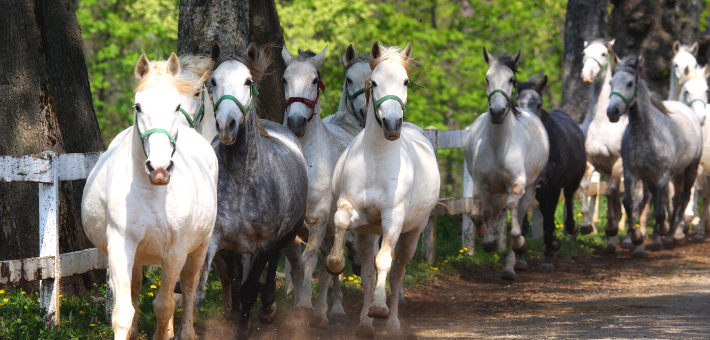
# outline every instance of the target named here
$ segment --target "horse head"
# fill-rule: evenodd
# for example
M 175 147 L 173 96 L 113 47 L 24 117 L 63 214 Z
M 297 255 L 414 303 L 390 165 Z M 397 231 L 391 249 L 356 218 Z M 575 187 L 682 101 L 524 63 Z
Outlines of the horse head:
M 582 76 L 584 83 L 589 84 L 596 83 L 603 79 L 605 75 L 609 70 L 609 64 L 615 40 L 608 41 L 601 39 L 590 42 L 584 41 L 583 61 Z
M 692 108 L 701 124 L 703 124 L 707 115 L 708 88 L 707 79 L 710 74 L 710 69 L 708 65 L 706 65 L 701 68 L 699 66 L 692 69 L 688 67 L 685 68 L 682 78 L 682 86 L 679 99 L 691 108 Z
M 179 58 L 181 69 L 179 76 L 179 81 L 194 84 L 203 84 L 210 78 L 213 66 L 211 58 L 204 56 L 190 55 L 186 55 Z M 196 91 L 187 93 L 182 96 L 180 112 L 184 115 L 185 119 L 181 121 L 188 126 L 195 128 L 205 118 L 206 105 L 210 105 L 209 96 L 203 85 Z
M 617 71 L 612 78 L 610 82 L 611 90 L 609 105 L 607 109 L 607 116 L 611 122 L 618 122 L 620 118 L 623 114 L 627 113 L 629 108 L 635 104 L 638 98 L 639 79 L 640 66 L 643 62 L 643 58 L 640 54 L 638 57 L 632 56 L 625 57 L 617 66 Z
M 364 94 L 365 90 L 365 83 L 370 72 L 369 61 L 369 55 L 365 54 L 357 55 L 352 43 L 348 47 L 344 56 L 341 55 L 341 59 L 345 72 L 345 82 L 343 86 L 343 92 L 347 99 L 345 103 L 347 110 L 357 118 L 361 127 L 365 126 L 367 111 L 366 103 Z
M 528 82 L 522 83 L 519 84 L 519 95 L 517 101 L 517 106 L 527 109 L 541 118 L 543 101 L 542 92 L 546 85 L 548 79 L 546 75 L 543 75 L 539 81 L 534 78 L 529 79 Z
M 305 133 L 308 124 L 314 117 L 320 113 L 320 92 L 325 90 L 318 68 L 326 56 L 327 45 L 321 52 L 316 54 L 309 50 L 305 51 L 299 50 L 297 57 L 292 57 L 285 45 L 282 50 L 282 56 L 285 62 L 286 66 L 282 79 L 283 83 L 286 107 L 284 118 L 284 124 L 298 137 L 302 137 Z
M 484 46 L 483 52 L 485 60 L 489 67 L 489 69 L 486 74 L 486 83 L 488 98 L 488 111 L 490 115 L 491 122 L 495 124 L 501 124 L 509 112 L 513 111 L 514 115 L 518 117 L 519 113 L 516 106 L 514 100 L 517 89 L 517 83 L 516 79 L 517 67 L 520 57 L 520 51 L 511 57 L 501 54 L 497 58 L 490 54 Z
M 674 41 L 673 48 L 674 56 L 672 60 L 672 77 L 677 81 L 681 79 L 686 68 L 693 70 L 697 65 L 698 67 L 697 61 L 694 55 L 696 55 L 698 50 L 698 43 L 696 42 L 690 46 L 686 45 L 681 45 L 680 41 Z

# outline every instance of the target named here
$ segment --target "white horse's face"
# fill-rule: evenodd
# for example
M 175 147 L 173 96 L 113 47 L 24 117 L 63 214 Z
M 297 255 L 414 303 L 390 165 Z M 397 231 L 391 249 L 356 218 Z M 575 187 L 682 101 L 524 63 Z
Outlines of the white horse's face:
M 291 57 L 289 50 L 284 46 L 282 52 L 282 56 L 286 64 L 286 69 L 282 78 L 284 90 L 285 99 L 294 98 L 304 99 L 309 102 L 293 102 L 285 108 L 284 123 L 297 137 L 301 137 L 305 134 L 307 125 L 316 113 L 316 108 L 319 98 L 319 87 L 322 83 L 318 69 L 326 54 L 327 46 L 318 54 L 312 57 Z
M 588 45 L 585 41 L 585 48 L 583 52 L 583 61 L 582 76 L 584 83 L 589 84 L 601 80 L 598 78 L 603 77 L 601 72 L 605 69 L 608 69 L 609 48 L 600 42 L 594 42 Z M 614 40 L 612 40 L 609 44 L 613 47 Z
M 227 145 L 231 145 L 235 142 L 239 129 L 245 121 L 245 117 L 248 112 L 244 112 L 235 101 L 222 96 L 231 96 L 238 100 L 244 108 L 248 108 L 253 101 L 251 90 L 253 83 L 251 74 L 247 66 L 240 62 L 233 60 L 222 62 L 213 73 L 211 81 L 213 88 L 213 98 L 217 107 L 215 110 L 217 129 L 219 133 L 220 142 Z
M 384 97 L 392 95 L 398 97 L 406 108 L 407 100 L 407 87 L 409 80 L 407 73 L 404 67 L 396 61 L 386 60 L 379 63 L 372 72 L 371 79 L 371 101 L 374 103 Z M 381 120 L 386 140 L 397 140 L 400 136 L 404 113 L 404 109 L 400 103 L 396 100 L 385 100 L 376 108 L 374 113 L 377 119 Z
M 515 85 L 515 74 L 511 68 L 495 59 L 484 47 L 484 58 L 489 67 L 486 76 L 486 84 L 488 99 L 488 110 L 492 123 L 497 124 L 501 124 L 514 104 L 512 96 Z M 520 57 L 520 51 L 510 58 L 516 66 Z
M 618 71 L 613 77 L 610 82 L 611 86 L 611 92 L 620 94 L 610 96 L 609 105 L 607 109 L 607 116 L 611 122 L 618 122 L 621 116 L 627 112 L 629 107 L 631 107 L 637 100 L 637 83 L 638 78 L 632 73 L 625 71 Z
M 702 125 L 703 124 L 708 113 L 707 103 L 708 101 L 708 89 L 707 78 L 710 74 L 710 70 L 706 64 L 702 69 L 695 71 L 698 72 L 702 72 L 703 77 L 695 77 L 684 82 L 683 86 L 680 93 L 680 100 L 693 109 Z
M 688 68 L 691 70 L 698 66 L 696 58 L 692 55 L 697 51 L 698 45 L 696 41 L 691 47 L 686 46 L 682 46 L 677 40 L 673 46 L 674 52 L 674 56 L 672 60 L 672 67 L 671 71 L 676 80 L 681 79 L 686 68 Z
M 168 85 L 158 84 L 135 93 L 134 101 L 136 124 L 143 140 L 143 148 L 147 157 L 144 167 L 153 185 L 165 185 L 169 183 L 171 173 L 174 167 L 172 156 L 176 147 L 171 138 L 177 139 L 179 122 L 181 115 L 179 111 L 182 99 L 178 90 Z M 136 75 L 140 80 L 150 72 L 147 58 L 143 55 L 139 61 L 136 70 Z M 173 76 L 178 75 L 180 66 L 177 57 L 174 52 L 168 62 L 168 73 Z
M 370 72 L 369 64 L 365 62 L 358 62 L 349 67 L 346 73 L 346 83 L 347 85 L 345 89 L 348 93 L 350 98 L 358 91 L 364 89 L 366 80 Z M 356 116 L 361 126 L 364 127 L 366 119 L 367 111 L 364 92 L 352 99 L 352 103 L 348 103 L 348 109 L 354 110 L 353 114 Z
M 207 93 L 203 93 L 202 89 L 201 89 L 193 93 L 185 94 L 181 95 L 181 108 L 190 115 L 193 120 L 197 119 L 201 108 L 204 115 L 203 96 Z M 182 70 L 180 77 L 183 79 L 185 79 L 191 83 L 196 82 L 200 80 L 200 76 L 193 72 L 188 70 Z M 184 118 L 180 120 L 183 125 L 190 126 L 188 120 Z

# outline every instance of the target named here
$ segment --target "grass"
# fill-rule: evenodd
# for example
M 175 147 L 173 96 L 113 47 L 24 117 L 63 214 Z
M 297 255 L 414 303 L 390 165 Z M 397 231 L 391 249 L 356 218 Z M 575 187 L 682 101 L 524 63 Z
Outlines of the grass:
M 105 285 L 98 285 L 89 291 L 83 292 L 79 296 L 62 297 L 61 316 L 61 327 L 52 327 L 41 315 L 38 294 L 22 292 L 19 288 L 5 291 L 0 290 L 0 340 L 47 339 L 110 339 L 112 335 L 111 325 L 106 323 L 104 311 Z M 436 279 L 441 273 L 474 275 L 483 271 L 502 270 L 507 251 L 487 253 L 482 251 L 481 241 L 477 237 L 474 255 L 467 255 L 461 245 L 461 226 L 451 216 L 437 218 L 437 259 L 433 265 L 429 265 L 421 258 L 421 241 L 413 260 L 408 264 L 404 282 L 409 287 L 420 284 L 425 281 Z M 594 235 L 578 235 L 576 242 L 570 242 L 569 238 L 562 232 L 563 211 L 560 202 L 555 219 L 557 227 L 555 233 L 562 241 L 562 248 L 555 256 L 563 258 L 575 257 L 597 251 L 607 244 L 602 228 L 606 223 L 606 202 L 603 196 L 600 200 L 598 227 L 601 233 Z M 146 273 L 146 281 L 140 295 L 140 319 L 139 328 L 142 337 L 150 338 L 156 326 L 156 319 L 151 305 L 160 286 L 160 268 Z M 195 320 L 196 325 L 203 324 L 205 320 L 221 318 L 221 284 L 213 270 L 206 285 L 207 297 Z M 349 262 L 345 270 L 342 285 L 346 299 L 350 296 L 361 296 L 361 279 L 353 274 Z M 542 261 L 545 246 L 542 242 L 529 238 L 527 258 L 533 261 Z M 277 303 L 282 311 L 290 309 L 293 303 L 293 293 L 286 294 L 281 281 L 277 287 Z M 182 309 L 177 309 L 175 324 L 179 325 Z M 580 211 L 580 200 L 575 200 L 575 212 Z M 314 297 L 318 292 L 317 281 L 313 283 Z M 574 219 L 581 222 L 581 216 L 576 215 Z M 620 237 L 625 236 L 625 231 L 620 231 Z M 256 310 L 251 314 L 256 320 Z M 283 263 L 278 269 L 283 272 Z

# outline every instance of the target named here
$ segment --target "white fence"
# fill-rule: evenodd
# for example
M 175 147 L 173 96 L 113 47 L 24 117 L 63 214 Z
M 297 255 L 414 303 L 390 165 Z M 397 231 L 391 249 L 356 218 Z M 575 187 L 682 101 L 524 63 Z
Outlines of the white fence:
M 107 268 L 107 258 L 95 248 L 59 255 L 58 194 L 59 181 L 67 181 L 85 179 L 88 175 L 99 157 L 101 153 L 73 154 L 57 154 L 53 152 L 45 152 L 39 155 L 17 156 L 0 156 L 0 182 L 32 182 L 39 183 L 39 257 L 18 260 L 0 261 L 0 284 L 11 284 L 32 281 L 40 281 L 40 306 L 50 317 L 53 324 L 58 324 L 60 319 L 59 277 L 85 273 L 91 270 Z

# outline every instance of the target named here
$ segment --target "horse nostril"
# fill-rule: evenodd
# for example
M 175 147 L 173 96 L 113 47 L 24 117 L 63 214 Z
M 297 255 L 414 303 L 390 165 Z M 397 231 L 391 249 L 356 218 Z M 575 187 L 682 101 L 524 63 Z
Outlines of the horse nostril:
M 220 131 L 220 129 L 219 122 L 216 122 L 216 130 L 219 131 Z
M 166 171 L 170 172 L 172 169 L 174 165 L 174 163 L 171 159 L 169 166 L 166 169 Z
M 146 164 L 146 167 L 149 172 L 154 172 L 155 170 L 152 166 L 151 161 L 149 160 L 147 160 L 145 164 Z
M 229 128 L 230 132 L 234 131 L 234 130 L 236 127 L 236 120 L 232 119 L 229 124 Z

